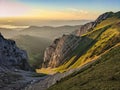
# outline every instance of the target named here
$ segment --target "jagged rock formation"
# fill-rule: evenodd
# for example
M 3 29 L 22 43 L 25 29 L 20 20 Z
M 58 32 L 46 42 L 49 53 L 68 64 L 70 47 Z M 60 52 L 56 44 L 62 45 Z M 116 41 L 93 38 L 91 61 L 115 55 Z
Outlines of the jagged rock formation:
M 53 67 L 53 68 L 58 66 L 64 63 L 67 59 L 66 56 L 67 58 L 68 54 L 72 53 L 76 48 L 79 44 L 80 38 L 74 35 L 64 35 L 60 38 L 55 40 L 46 50 L 44 56 L 44 62 L 43 67 Z
M 81 38 L 80 36 L 86 33 L 87 32 L 91 31 L 94 27 L 102 21 L 111 16 L 111 14 L 113 14 L 112 12 L 108 12 L 106 13 L 105 13 L 101 15 L 93 22 L 88 23 L 82 26 L 81 26 L 79 30 L 77 30 L 69 35 L 64 35 L 60 38 L 55 40 L 46 50 L 44 54 L 44 58 L 43 67 L 51 67 L 53 68 L 59 66 L 65 62 L 67 62 L 65 61 L 71 57 L 67 57 L 72 55 L 69 54 L 73 54 L 72 53 L 78 46 L 80 42 Z
M 16 46 L 15 41 L 7 39 L 5 39 L 0 33 L 0 67 L 4 66 L 5 67 L 9 69 L 17 69 L 26 70 L 30 70 L 30 67 L 27 60 L 28 60 L 28 59 L 26 51 L 20 49 Z

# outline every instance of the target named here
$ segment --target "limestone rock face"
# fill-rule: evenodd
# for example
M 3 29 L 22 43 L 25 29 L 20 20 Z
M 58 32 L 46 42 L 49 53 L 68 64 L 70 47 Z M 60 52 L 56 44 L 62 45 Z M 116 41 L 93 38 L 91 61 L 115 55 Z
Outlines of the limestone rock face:
M 74 51 L 79 44 L 80 39 L 81 38 L 73 35 L 64 35 L 60 38 L 55 40 L 54 41 L 46 50 L 44 56 L 44 60 L 43 67 L 52 67 L 53 68 L 59 66 L 64 63 L 67 59 L 69 55 L 70 54 Z
M 26 51 L 20 49 L 16 46 L 15 41 L 7 39 L 5 39 L 0 33 L 0 65 L 1 67 L 4 66 L 7 68 L 12 69 L 17 69 L 26 70 L 30 70 L 30 67 L 27 60 L 28 60 L 27 54 Z

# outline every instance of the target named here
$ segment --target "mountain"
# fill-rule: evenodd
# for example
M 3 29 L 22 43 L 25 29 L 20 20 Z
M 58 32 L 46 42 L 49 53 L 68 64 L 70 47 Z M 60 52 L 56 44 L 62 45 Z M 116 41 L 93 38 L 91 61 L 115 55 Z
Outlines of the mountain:
M 108 12 L 101 15 L 93 22 L 88 23 L 84 25 L 78 30 L 74 32 L 69 35 L 64 35 L 60 38 L 54 40 L 54 41 L 46 50 L 44 55 L 44 59 L 43 68 L 39 70 L 36 71 L 40 72 L 45 73 L 49 70 L 54 71 L 52 72 L 56 73 L 43 80 L 42 81 L 30 86 L 31 87 L 26 90 L 33 90 L 31 89 L 40 90 L 38 89 L 45 90 L 74 90 L 114 90 L 112 89 L 118 90 L 120 89 L 119 85 L 120 77 L 120 30 L 120 12 L 112 13 L 114 12 Z
M 68 25 L 64 26 L 57 27 L 45 26 L 40 27 L 36 26 L 30 26 L 30 27 L 23 30 L 21 32 L 22 35 L 27 35 L 40 37 L 45 38 L 47 38 L 51 40 L 55 40 L 54 39 L 59 37 L 64 34 L 69 34 L 75 30 L 78 30 L 81 25 L 71 26 L 66 26 Z
M 13 68 L 17 69 L 28 70 L 30 69 L 30 67 L 28 63 L 28 59 L 26 51 L 20 49 L 16 46 L 15 41 L 9 39 L 5 39 L 0 33 L 0 66 L 5 66 L 6 68 L 10 68 L 13 69 L 11 68 L 15 69 Z
M 78 46 L 80 40 L 79 37 L 72 35 L 63 35 L 62 37 L 55 40 L 46 50 L 44 56 L 44 62 L 43 67 L 54 67 L 52 68 L 59 66 L 65 62 L 64 58 L 68 58 L 65 56 L 69 56 L 67 55 L 73 52 L 72 51 Z
M 57 68 L 56 70 L 62 72 L 60 71 L 64 71 L 79 67 L 85 64 L 94 60 L 95 60 L 101 56 L 101 54 L 105 52 L 115 45 L 120 42 L 120 34 L 119 30 L 120 16 L 119 18 L 120 12 L 115 13 L 111 12 L 108 12 L 101 15 L 93 22 L 88 23 L 82 26 L 81 27 L 80 29 L 69 35 L 62 35 L 64 36 L 60 38 L 55 40 L 46 50 L 44 55 L 44 59 L 43 68 L 50 68 L 48 67 L 54 68 L 58 67 Z
M 13 38 L 16 42 L 19 47 L 27 51 L 29 59 L 29 62 L 32 67 L 36 68 L 40 68 L 41 66 L 42 61 L 43 63 L 43 57 L 45 49 L 49 46 L 51 41 L 45 38 L 38 37 L 27 35 L 20 35 L 18 36 L 17 36 Z

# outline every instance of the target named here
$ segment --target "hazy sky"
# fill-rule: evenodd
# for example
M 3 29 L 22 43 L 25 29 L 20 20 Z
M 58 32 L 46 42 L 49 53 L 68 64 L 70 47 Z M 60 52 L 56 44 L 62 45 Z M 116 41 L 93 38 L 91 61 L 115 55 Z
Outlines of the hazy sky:
M 104 12 L 110 11 L 114 11 L 115 12 L 120 10 L 120 0 L 0 0 L 0 18 L 7 18 L 11 17 L 12 18 L 26 18 L 48 20 L 70 20 L 87 19 L 95 19 L 100 14 Z

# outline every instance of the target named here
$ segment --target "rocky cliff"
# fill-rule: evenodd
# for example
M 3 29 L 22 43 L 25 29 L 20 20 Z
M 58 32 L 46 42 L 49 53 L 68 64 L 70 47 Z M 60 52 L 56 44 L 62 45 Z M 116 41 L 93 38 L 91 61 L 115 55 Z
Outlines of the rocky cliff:
M 17 69 L 26 70 L 30 70 L 30 67 L 27 60 L 28 60 L 27 54 L 26 51 L 20 49 L 16 46 L 15 41 L 9 39 L 5 39 L 0 33 L 0 67 L 5 67 L 9 69 Z
M 53 68 L 58 66 L 64 63 L 69 57 L 66 57 L 73 52 L 79 44 L 80 40 L 81 39 L 77 36 L 73 35 L 64 35 L 60 38 L 55 40 L 46 50 L 44 56 L 44 60 L 43 67 L 52 67 Z
M 81 26 L 79 30 L 77 30 L 69 35 L 63 35 L 61 38 L 54 40 L 54 42 L 45 50 L 44 57 L 43 67 L 53 67 L 51 68 L 57 67 L 64 63 L 70 58 L 71 58 L 74 50 L 78 47 L 80 42 L 81 42 L 81 35 L 85 34 L 85 33 L 90 31 L 98 24 L 109 17 L 114 13 L 112 12 L 108 12 L 106 13 L 105 13 L 101 15 L 93 22 L 88 23 L 82 26 Z

